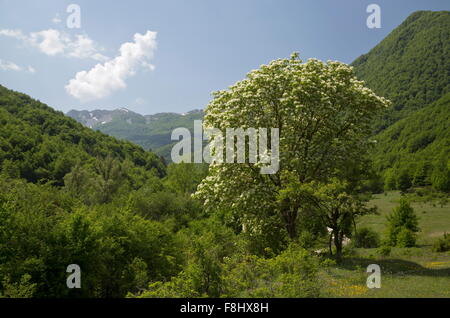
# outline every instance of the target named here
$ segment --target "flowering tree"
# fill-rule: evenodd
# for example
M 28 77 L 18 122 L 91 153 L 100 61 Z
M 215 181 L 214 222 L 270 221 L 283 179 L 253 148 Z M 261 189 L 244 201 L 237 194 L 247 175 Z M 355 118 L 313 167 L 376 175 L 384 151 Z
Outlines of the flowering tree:
M 323 62 L 313 58 L 303 64 L 296 53 L 290 59 L 279 59 L 250 72 L 245 79 L 224 90 L 214 93 L 214 97 L 206 109 L 204 124 L 206 128 L 211 127 L 218 128 L 224 135 L 227 128 L 275 128 L 279 128 L 279 171 L 274 174 L 261 174 L 259 169 L 260 163 L 233 164 L 216 161 L 211 164 L 208 175 L 199 186 L 195 196 L 202 199 L 207 209 L 225 209 L 231 211 L 246 231 L 260 231 L 268 226 L 266 222 L 281 221 L 291 239 L 297 238 L 296 226 L 299 209 L 304 208 L 300 190 L 296 196 L 279 195 L 285 189 L 291 186 L 293 180 L 300 185 L 315 181 L 324 182 L 337 175 L 341 167 L 359 161 L 366 153 L 369 143 L 370 124 L 379 111 L 387 106 L 389 102 L 383 98 L 376 95 L 354 76 L 350 66 L 336 61 Z M 266 151 L 271 152 L 271 144 Z

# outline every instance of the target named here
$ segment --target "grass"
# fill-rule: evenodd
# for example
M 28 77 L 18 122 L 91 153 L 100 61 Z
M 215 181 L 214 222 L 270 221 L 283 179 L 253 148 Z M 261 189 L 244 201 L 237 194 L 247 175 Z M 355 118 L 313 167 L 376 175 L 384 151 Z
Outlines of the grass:
M 326 297 L 429 297 L 433 298 L 444 297 L 450 297 L 450 252 L 440 253 L 432 251 L 432 243 L 445 232 L 450 233 L 450 206 L 433 203 L 414 202 L 412 206 L 419 217 L 419 225 L 421 230 L 418 234 L 418 243 L 416 248 L 393 248 L 389 256 L 382 256 L 377 253 L 377 249 L 347 249 L 347 254 L 339 265 L 333 265 L 322 272 L 325 283 Z M 377 206 L 380 214 L 365 216 L 358 222 L 358 226 L 368 226 L 383 236 L 386 228 L 386 217 L 398 203 L 401 195 L 397 192 L 390 192 L 386 194 L 376 195 L 370 204 Z M 369 289 L 366 285 L 367 278 L 370 274 L 365 272 L 368 264 L 379 264 L 381 269 L 381 289 Z
M 445 231 L 450 233 L 450 205 L 442 205 L 436 202 L 432 203 L 416 202 L 411 203 L 411 204 L 419 218 L 419 224 L 421 231 L 419 232 L 418 243 L 420 245 L 429 245 L 438 237 L 443 235 Z M 364 217 L 359 221 L 359 225 L 369 227 L 383 235 L 386 228 L 386 216 L 391 213 L 394 207 L 397 206 L 401 196 L 398 191 L 394 191 L 376 195 L 370 204 L 378 207 L 379 213 L 378 215 L 369 215 Z

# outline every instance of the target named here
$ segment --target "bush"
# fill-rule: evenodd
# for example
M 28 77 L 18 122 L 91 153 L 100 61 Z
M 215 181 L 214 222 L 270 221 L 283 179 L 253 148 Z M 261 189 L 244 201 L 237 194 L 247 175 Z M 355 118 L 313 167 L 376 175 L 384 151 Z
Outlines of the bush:
M 396 246 L 401 247 L 414 247 L 416 243 L 416 236 L 414 232 L 409 229 L 405 227 L 403 227 L 399 232 L 397 237 L 397 241 Z
M 31 283 L 31 276 L 28 274 L 24 274 L 18 283 L 11 283 L 9 277 L 5 278 L 3 282 L 3 292 L 0 292 L 0 298 L 31 298 L 35 292 L 37 283 Z
M 434 252 L 445 252 L 450 251 L 450 234 L 446 233 L 445 232 L 442 238 L 438 238 L 438 240 L 434 243 L 432 248 Z
M 307 231 L 302 231 L 299 236 L 299 237 L 298 241 L 300 246 L 306 249 L 312 248 L 315 244 L 316 242 L 316 238 L 311 232 Z
M 431 181 L 432 185 L 436 190 L 446 192 L 450 191 L 450 169 L 444 159 L 435 168 L 433 172 L 431 177 Z
M 408 171 L 406 170 L 402 170 L 397 180 L 397 188 L 403 192 L 407 191 L 412 185 L 411 177 Z
M 223 281 L 224 292 L 222 296 L 229 297 L 264 297 L 292 297 L 296 298 L 303 297 L 318 297 L 320 294 L 320 282 L 318 274 L 319 265 L 319 258 L 310 255 L 305 249 L 293 244 L 280 254 L 272 258 L 267 259 L 253 255 L 236 255 L 232 258 L 226 260 Z
M 378 233 L 371 229 L 366 227 L 363 227 L 356 232 L 353 239 L 354 245 L 355 247 L 360 248 L 376 248 L 379 246 L 380 242 L 380 238 Z
M 150 298 L 161 297 L 177 298 L 182 297 L 257 297 L 261 298 L 270 297 L 319 297 L 321 285 L 318 274 L 319 266 L 326 266 L 319 263 L 319 258 L 312 256 L 304 249 L 296 245 L 292 245 L 280 254 L 271 258 L 259 257 L 255 255 L 237 253 L 226 257 L 220 257 L 221 262 L 217 264 L 216 294 L 212 294 L 197 284 L 200 277 L 202 282 L 209 282 L 214 275 L 205 275 L 206 271 L 200 271 L 198 264 L 192 264 L 169 281 L 151 283 L 147 289 L 138 295 L 128 294 L 128 297 Z M 332 265 L 331 261 L 326 265 Z
M 415 233 L 419 231 L 418 222 L 418 218 L 413 209 L 407 200 L 402 199 L 399 204 L 387 218 L 388 222 L 388 244 L 391 246 L 396 246 L 401 247 L 410 246 L 410 244 L 415 244 Z
M 382 256 L 389 256 L 391 252 L 391 247 L 387 245 L 382 245 L 379 249 L 378 247 L 377 253 Z
M 189 228 L 186 228 L 177 233 L 178 239 L 184 251 L 183 256 L 185 265 L 182 271 L 168 280 L 161 281 L 155 280 L 149 285 L 148 289 L 142 292 L 138 297 L 146 298 L 161 297 L 177 298 L 178 297 L 217 297 L 221 296 L 223 285 L 223 260 L 232 257 L 239 249 L 237 245 L 237 239 L 234 233 L 214 218 L 207 219 L 191 222 Z

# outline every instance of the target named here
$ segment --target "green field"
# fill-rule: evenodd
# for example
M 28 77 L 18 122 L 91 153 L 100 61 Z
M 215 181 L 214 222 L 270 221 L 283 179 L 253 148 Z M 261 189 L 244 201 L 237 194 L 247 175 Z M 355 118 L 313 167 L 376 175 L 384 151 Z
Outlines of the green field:
M 334 297 L 450 297 L 450 252 L 438 253 L 432 251 L 432 243 L 445 232 L 450 232 L 450 205 L 443 205 L 435 203 L 423 203 L 413 202 L 412 206 L 419 217 L 419 223 L 421 230 L 418 234 L 418 240 L 417 247 L 411 248 L 393 248 L 389 256 L 382 256 L 377 253 L 377 249 L 355 249 L 347 251 L 347 255 L 341 264 L 332 266 L 322 273 L 327 284 L 325 289 L 329 291 L 326 296 Z M 383 236 L 387 222 L 386 217 L 398 203 L 400 192 L 394 191 L 386 194 L 376 195 L 370 203 L 377 206 L 379 211 L 379 215 L 369 215 L 360 219 L 357 225 L 370 227 Z M 381 289 L 370 289 L 366 287 L 366 280 L 368 276 L 366 269 L 369 264 L 378 264 L 381 268 Z

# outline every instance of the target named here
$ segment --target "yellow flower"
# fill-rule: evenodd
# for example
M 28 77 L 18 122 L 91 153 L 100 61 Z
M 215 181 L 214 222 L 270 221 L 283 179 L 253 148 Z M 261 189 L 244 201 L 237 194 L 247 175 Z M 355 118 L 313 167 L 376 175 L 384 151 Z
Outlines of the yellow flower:
M 447 265 L 450 265 L 450 261 L 441 261 L 439 262 L 431 262 L 426 264 L 426 267 L 432 267 L 430 268 L 437 267 L 443 267 Z

